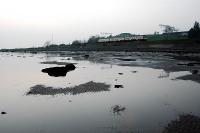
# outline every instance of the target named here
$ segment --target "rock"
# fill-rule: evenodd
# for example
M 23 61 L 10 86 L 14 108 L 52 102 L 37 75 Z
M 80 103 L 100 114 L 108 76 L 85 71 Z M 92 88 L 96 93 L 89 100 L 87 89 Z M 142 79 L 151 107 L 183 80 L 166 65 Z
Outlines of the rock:
M 2 115 L 7 114 L 6 112 L 2 111 L 1 113 Z
M 123 75 L 123 73 L 118 73 L 119 75 Z
M 89 55 L 87 54 L 82 57 L 86 58 L 89 58 Z
M 132 73 L 137 73 L 137 71 L 132 71 Z
M 64 67 L 54 67 L 42 69 L 42 72 L 47 73 L 48 73 L 49 76 L 59 77 L 60 76 L 66 76 L 67 72 L 74 70 L 75 70 L 76 67 L 72 64 L 68 64 Z
M 114 88 L 123 88 L 123 85 L 115 85 Z
M 192 70 L 191 73 L 194 74 L 198 74 L 199 71 L 197 70 Z

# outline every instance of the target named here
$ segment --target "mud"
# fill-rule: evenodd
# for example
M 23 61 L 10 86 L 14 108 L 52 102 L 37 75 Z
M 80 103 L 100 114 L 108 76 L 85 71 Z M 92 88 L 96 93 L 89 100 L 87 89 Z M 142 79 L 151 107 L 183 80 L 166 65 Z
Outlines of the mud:
M 51 61 L 44 61 L 46 62 L 41 62 L 39 63 L 44 64 L 57 65 L 63 65 L 74 64 L 78 64 L 76 63 L 63 62 Z
M 63 94 L 68 95 L 66 94 L 72 95 L 76 95 L 84 93 L 95 92 L 110 91 L 110 85 L 103 83 L 98 83 L 91 81 L 84 84 L 81 84 L 77 86 L 72 87 L 60 88 L 48 87 L 44 85 L 36 85 L 30 88 L 30 90 L 25 94 L 28 95 L 52 95 Z
M 200 74 L 189 74 L 191 75 L 186 75 L 179 77 L 175 78 L 177 79 L 182 80 L 187 80 L 194 81 L 198 83 L 200 83 Z
M 165 128 L 163 132 L 164 133 L 199 133 L 200 131 L 200 118 L 197 116 L 189 114 L 185 114 L 181 115 L 177 118 L 179 119 L 173 120 L 170 122 L 169 123 Z

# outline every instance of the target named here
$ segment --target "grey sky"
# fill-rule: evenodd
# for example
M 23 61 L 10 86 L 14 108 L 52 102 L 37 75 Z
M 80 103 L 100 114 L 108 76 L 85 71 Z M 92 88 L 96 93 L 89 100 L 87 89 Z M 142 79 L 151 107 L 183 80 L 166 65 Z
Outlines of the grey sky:
M 159 24 L 167 24 L 172 25 L 181 30 L 188 30 L 193 25 L 194 21 L 200 21 L 200 0 L 0 0 L 0 48 L 30 47 L 35 46 L 42 46 L 44 42 L 51 39 L 51 35 L 53 32 L 55 43 L 69 43 L 75 39 L 86 39 L 90 36 L 99 34 L 102 32 L 107 32 L 115 34 L 123 32 L 127 32 L 139 34 L 153 33 L 155 31 L 160 31 Z

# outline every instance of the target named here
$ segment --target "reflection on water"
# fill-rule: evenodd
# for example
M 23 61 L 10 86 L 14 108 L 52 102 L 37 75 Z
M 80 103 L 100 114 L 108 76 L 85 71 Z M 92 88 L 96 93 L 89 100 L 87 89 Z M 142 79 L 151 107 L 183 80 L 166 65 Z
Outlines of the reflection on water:
M 126 108 L 121 106 L 122 105 L 113 105 L 115 106 L 111 107 L 111 110 L 114 114 L 121 115 L 121 112 L 125 111 Z
M 5 133 L 67 133 L 65 132 L 74 133 L 130 133 L 134 132 L 145 133 L 161 133 L 171 120 L 175 120 L 179 114 L 188 113 L 192 112 L 195 116 L 200 116 L 199 96 L 200 92 L 200 84 L 192 81 L 187 81 L 192 78 L 185 77 L 185 75 L 191 74 L 190 70 L 199 70 L 197 63 L 193 66 L 177 65 L 178 61 L 172 59 L 164 54 L 140 53 L 108 52 L 87 52 L 70 52 L 68 53 L 39 53 L 35 54 L 23 53 L 0 53 L 0 111 L 8 113 L 4 115 L 0 115 L 0 132 Z M 40 71 L 45 68 L 54 68 L 59 66 L 68 64 L 75 64 L 76 68 L 74 71 L 70 71 L 65 77 L 52 77 Z M 194 74 L 192 77 L 198 81 L 199 74 Z M 39 62 L 47 62 L 42 64 Z
M 109 91 L 109 87 L 111 86 L 103 83 L 97 83 L 90 81 L 90 82 L 76 86 L 72 87 L 63 88 L 59 88 L 47 87 L 43 85 L 38 85 L 31 87 L 30 91 L 26 93 L 28 94 L 26 95 L 49 95 L 64 94 L 68 94 L 75 95 L 83 93 L 94 92 Z

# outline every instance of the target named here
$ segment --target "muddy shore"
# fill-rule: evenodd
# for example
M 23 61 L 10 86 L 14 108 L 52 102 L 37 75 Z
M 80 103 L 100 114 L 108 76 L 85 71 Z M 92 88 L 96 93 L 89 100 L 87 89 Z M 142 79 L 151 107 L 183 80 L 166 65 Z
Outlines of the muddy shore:
M 48 54 L 50 54 L 61 57 L 63 61 L 64 62 L 58 62 L 54 61 L 49 63 L 50 62 L 45 62 L 45 63 L 61 65 L 62 64 L 66 64 L 69 62 L 65 62 L 69 57 L 74 60 L 80 61 L 82 60 L 86 60 L 95 63 L 99 63 L 115 65 L 123 66 L 144 67 L 156 69 L 162 69 L 165 73 L 182 72 L 190 72 L 188 73 L 190 74 L 175 78 L 178 80 L 190 80 L 195 82 L 200 83 L 200 53 L 177 53 L 155 52 L 87 52 L 83 51 L 73 52 L 65 52 L 59 51 L 61 52 L 48 52 Z M 194 75 L 193 71 L 197 71 Z

